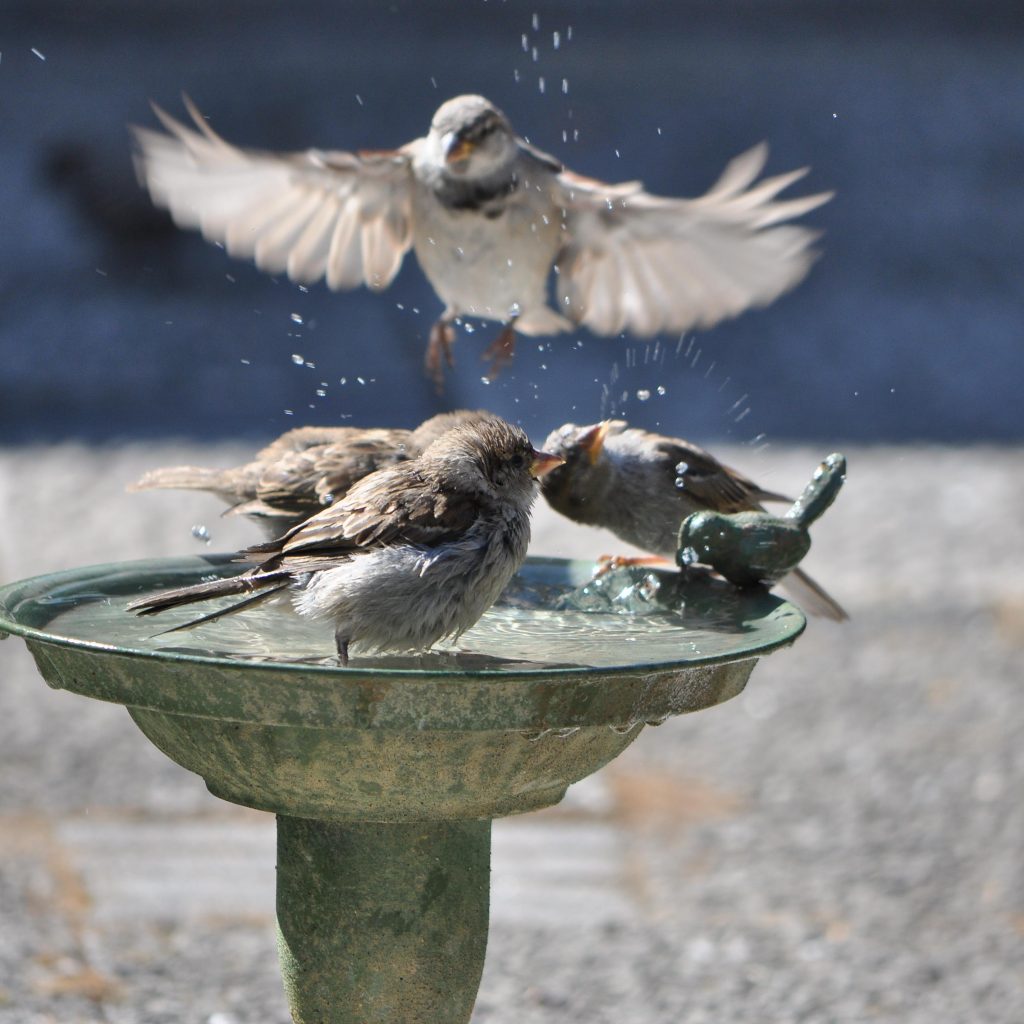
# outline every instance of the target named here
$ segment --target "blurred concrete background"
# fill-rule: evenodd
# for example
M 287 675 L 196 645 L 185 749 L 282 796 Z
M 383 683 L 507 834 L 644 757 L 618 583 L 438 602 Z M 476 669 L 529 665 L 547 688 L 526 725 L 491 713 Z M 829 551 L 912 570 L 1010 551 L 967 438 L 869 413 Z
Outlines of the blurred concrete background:
M 274 148 L 394 145 L 422 133 L 436 104 L 459 91 L 484 91 L 523 132 L 585 173 L 619 180 L 638 176 L 662 194 L 697 194 L 747 145 L 768 138 L 773 172 L 811 163 L 807 187 L 839 194 L 810 220 L 824 229 L 823 258 L 801 288 L 772 307 L 692 337 L 655 369 L 637 344 L 578 333 L 542 349 L 524 342 L 511 372 L 489 387 L 479 382 L 481 333 L 462 337 L 444 405 L 488 405 L 541 436 L 569 416 L 588 421 L 611 412 L 697 440 L 774 489 L 798 491 L 822 454 L 838 447 L 850 456 L 850 483 L 817 529 L 809 566 L 854 615 L 843 628 L 815 622 L 796 646 L 761 663 L 746 694 L 722 707 L 648 731 L 612 767 L 572 791 L 561 808 L 495 825 L 493 930 L 477 1021 L 512 1022 L 1016 1024 L 1024 1018 L 1024 843 L 1021 669 L 1024 652 L 1024 447 L 1022 312 L 1024 13 L 1018 3 L 826 2 L 480 3 L 62 2 L 7 0 L 0 14 L 2 252 L 0 256 L 0 581 L 94 562 L 205 550 L 189 529 L 203 523 L 220 551 L 254 539 L 203 496 L 122 492 L 147 467 L 178 462 L 231 466 L 282 429 L 302 423 L 413 423 L 439 408 L 418 367 L 437 303 L 411 261 L 386 294 L 303 292 L 172 228 L 135 187 L 124 124 L 150 121 L 149 97 L 172 109 L 185 89 L 231 141 Z M 0 644 L 0 1024 L 285 1024 L 273 944 L 273 826 L 269 817 L 218 802 L 147 743 L 121 709 L 46 690 L 19 640 Z M 588 557 L 623 546 L 537 508 L 535 550 Z

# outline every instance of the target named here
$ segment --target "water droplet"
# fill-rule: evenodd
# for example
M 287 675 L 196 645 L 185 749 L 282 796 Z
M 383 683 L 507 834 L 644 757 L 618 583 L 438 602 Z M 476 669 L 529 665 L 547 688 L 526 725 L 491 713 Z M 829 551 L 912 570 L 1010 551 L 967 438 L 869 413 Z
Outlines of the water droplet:
M 523 52 L 529 52 L 529 46 L 527 34 L 523 33 L 521 36 L 521 44 Z
M 294 411 L 291 409 L 287 409 L 287 408 L 283 410 L 284 415 L 290 416 L 294 416 Z
M 31 51 L 39 60 L 43 61 L 47 60 L 46 59 L 45 55 L 36 48 L 32 46 Z
M 555 50 L 559 49 L 561 40 L 560 32 L 557 30 L 553 32 L 552 39 L 553 47 Z
M 651 396 L 650 390 L 646 389 L 638 389 L 636 393 L 636 397 L 639 401 L 646 402 Z
M 490 385 L 492 383 L 490 378 L 485 375 L 480 378 L 481 382 L 486 385 Z
M 244 365 L 251 365 L 250 360 L 243 358 L 239 361 Z
M 562 93 L 567 95 L 569 91 L 569 86 L 568 79 L 563 78 L 561 84 Z
M 302 365 L 305 361 L 303 356 L 301 354 L 293 353 L 291 357 L 292 362 L 297 365 Z
M 333 503 L 334 499 L 334 495 L 329 492 L 323 494 L 319 496 L 319 501 L 321 505 L 327 506 Z
M 539 29 L 539 15 L 537 12 L 533 12 L 531 22 L 533 30 L 536 31 Z
M 315 394 L 319 397 L 326 397 L 327 391 L 321 388 L 317 388 Z
M 192 536 L 208 545 L 211 543 L 211 537 L 208 529 L 205 525 L 199 524 L 191 526 L 191 532 Z
M 365 379 L 360 376 L 356 376 L 356 381 L 361 385 L 365 385 L 366 382 Z
M 545 78 L 541 75 L 538 80 L 538 87 L 541 94 L 545 93 Z
M 660 384 L 656 389 L 658 396 L 664 396 L 667 392 L 666 388 Z
M 360 106 L 364 105 L 363 99 L 359 93 L 355 94 L 355 98 L 357 102 Z
M 680 489 L 684 489 L 686 485 L 685 479 L 681 476 L 676 477 L 674 483 L 676 488 Z
M 475 327 L 468 322 L 464 324 L 464 329 L 467 334 L 471 334 L 475 332 Z
M 298 312 L 294 312 L 290 314 L 290 320 L 294 323 L 299 324 L 303 324 L 303 318 Z

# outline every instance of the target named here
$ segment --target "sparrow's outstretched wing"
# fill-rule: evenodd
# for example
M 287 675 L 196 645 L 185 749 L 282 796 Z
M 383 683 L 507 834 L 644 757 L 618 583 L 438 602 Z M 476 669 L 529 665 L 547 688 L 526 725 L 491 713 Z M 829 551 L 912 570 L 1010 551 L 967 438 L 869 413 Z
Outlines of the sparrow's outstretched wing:
M 716 184 L 705 195 L 692 199 L 663 198 L 646 193 L 639 182 L 610 185 L 565 171 L 557 178 L 569 241 L 557 258 L 558 311 L 599 334 L 611 335 L 626 330 L 642 336 L 697 327 L 707 327 L 750 308 L 767 305 L 804 278 L 816 256 L 811 246 L 818 234 L 806 228 L 784 223 L 825 203 L 833 193 L 821 193 L 787 201 L 775 201 L 779 193 L 806 173 L 806 168 L 753 183 L 765 165 L 768 149 L 763 142 L 730 162 Z
M 178 226 L 199 229 L 208 240 L 222 243 L 232 256 L 254 259 L 258 268 L 271 273 L 285 273 L 297 283 L 312 283 L 324 276 L 331 290 L 348 289 L 364 283 L 375 290 L 385 288 L 395 276 L 411 243 L 411 159 L 406 151 L 358 153 L 314 150 L 292 153 L 275 153 L 235 147 L 214 133 L 188 98 L 183 98 L 197 129 L 184 125 L 154 104 L 154 110 L 168 134 L 134 126 L 136 172 L 158 206 L 168 208 Z

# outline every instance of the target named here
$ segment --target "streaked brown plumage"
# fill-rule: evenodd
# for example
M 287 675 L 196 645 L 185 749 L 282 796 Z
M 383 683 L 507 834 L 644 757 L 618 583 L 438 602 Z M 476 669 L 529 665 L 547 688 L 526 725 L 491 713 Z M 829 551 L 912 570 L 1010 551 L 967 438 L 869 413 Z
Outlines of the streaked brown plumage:
M 167 467 L 150 471 L 128 489 L 132 491 L 155 489 L 194 489 L 214 493 L 230 506 L 225 515 L 247 515 L 271 537 L 279 536 L 344 495 L 359 480 L 377 469 L 403 462 L 422 453 L 438 436 L 456 425 L 479 422 L 492 415 L 482 410 L 458 410 L 433 416 L 414 430 L 349 427 L 301 427 L 288 431 L 257 453 L 253 460 L 237 468 L 213 469 L 191 466 Z
M 381 651 L 418 650 L 468 629 L 497 598 L 526 555 L 530 535 L 529 510 L 536 493 L 535 481 L 562 460 L 535 450 L 522 430 L 491 416 L 484 421 L 456 427 L 441 435 L 421 456 L 376 471 L 355 484 L 344 497 L 275 540 L 249 548 L 242 555 L 260 563 L 236 577 L 198 584 L 134 601 L 128 609 L 147 615 L 220 596 L 241 595 L 241 601 L 173 629 L 185 628 L 238 611 L 286 591 L 299 615 L 333 622 L 338 655 L 347 664 L 350 643 Z

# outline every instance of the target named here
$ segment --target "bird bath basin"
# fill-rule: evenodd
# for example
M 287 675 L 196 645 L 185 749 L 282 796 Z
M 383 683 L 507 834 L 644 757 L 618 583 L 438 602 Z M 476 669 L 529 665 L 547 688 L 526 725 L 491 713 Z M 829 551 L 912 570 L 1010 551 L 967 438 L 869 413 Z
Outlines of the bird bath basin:
M 469 1020 L 483 967 L 488 928 L 491 819 L 556 804 L 569 786 L 615 758 L 647 725 L 720 703 L 741 692 L 758 657 L 795 640 L 805 625 L 799 610 L 761 589 L 740 591 L 709 578 L 659 574 L 636 600 L 640 614 L 617 613 L 593 587 L 569 608 L 564 598 L 591 577 L 590 563 L 529 558 L 502 600 L 452 649 L 411 657 L 354 657 L 346 669 L 333 662 L 331 630 L 278 610 L 244 613 L 185 632 L 151 635 L 187 617 L 138 620 L 123 607 L 140 594 L 240 571 L 227 557 L 213 556 L 95 566 L 31 579 L 0 588 L 0 631 L 23 636 L 49 686 L 124 705 L 145 736 L 177 763 L 203 777 L 214 795 L 278 815 L 277 904 L 281 968 L 296 1024 L 462 1024 Z M 608 589 L 650 576 L 608 577 Z

